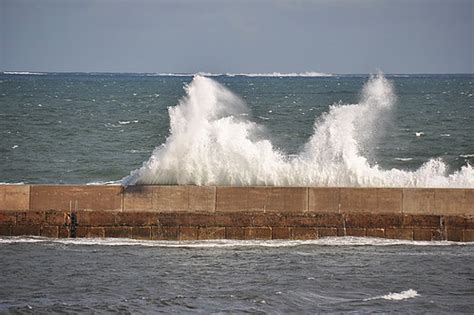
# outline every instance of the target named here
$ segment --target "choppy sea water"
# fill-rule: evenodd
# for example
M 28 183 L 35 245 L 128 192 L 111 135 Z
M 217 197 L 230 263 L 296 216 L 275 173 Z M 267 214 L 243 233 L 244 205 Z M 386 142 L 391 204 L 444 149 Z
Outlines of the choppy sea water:
M 298 77 L 224 75 L 211 77 L 183 75 L 53 73 L 48 74 L 0 73 L 0 182 L 51 183 L 86 183 L 120 181 L 127 184 L 140 183 L 217 185 L 356 186 L 474 187 L 474 169 L 470 166 L 474 161 L 474 84 L 474 75 L 390 75 L 377 77 L 346 75 Z
M 148 313 L 160 312 L 171 313 L 349 313 L 389 312 L 406 313 L 472 313 L 474 309 L 474 253 L 472 244 L 441 242 L 415 242 L 360 238 L 330 238 L 311 241 L 230 241 L 169 242 L 139 241 L 115 239 L 56 240 L 40 238 L 1 238 L 0 243 L 0 313 L 90 313 L 97 312 Z
M 473 75 L 332 76 L 287 77 L 275 76 L 205 76 L 130 74 L 7 74 L 0 74 L 0 182 L 51 183 L 94 183 L 101 182 L 248 185 L 434 186 L 455 187 L 474 187 L 474 177 L 471 165 L 474 161 Z M 306 313 L 325 312 L 472 313 L 474 308 L 473 244 L 395 241 L 364 238 L 330 238 L 312 241 L 249 241 L 161 242 L 108 239 L 58 240 L 39 238 L 0 238 L 0 313 L 90 313 L 94 312 L 153 313 L 222 313 L 229 312 Z

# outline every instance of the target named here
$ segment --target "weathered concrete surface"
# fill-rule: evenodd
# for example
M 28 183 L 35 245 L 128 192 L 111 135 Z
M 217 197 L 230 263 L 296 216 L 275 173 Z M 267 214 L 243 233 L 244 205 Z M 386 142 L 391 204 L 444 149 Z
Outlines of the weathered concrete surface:
M 357 188 L 275 187 L 208 187 L 186 186 L 135 186 L 124 189 L 118 186 L 44 185 L 0 185 L 0 235 L 38 235 L 50 237 L 123 237 L 141 239 L 171 240 L 210 239 L 310 239 L 332 236 L 363 236 L 421 240 L 474 241 L 474 189 Z
M 274 212 L 303 212 L 308 210 L 308 188 L 291 187 L 217 187 L 216 194 L 216 211 L 229 212 L 251 211 Z
M 474 189 L 403 189 L 403 213 L 420 214 L 456 215 L 474 215 Z
M 30 201 L 30 185 L 0 185 L 0 210 L 10 210 L 14 211 L 21 210 L 28 210 Z
M 99 210 L 104 211 L 113 210 L 117 211 L 122 209 L 122 188 L 118 186 L 79 185 L 32 185 L 30 188 L 30 210 Z
M 308 211 L 313 212 L 339 212 L 340 198 L 340 188 L 308 188 Z
M 340 212 L 357 212 L 380 213 L 401 213 L 402 209 L 402 189 L 394 188 L 374 188 L 370 189 L 364 188 L 340 188 Z
M 441 190 L 435 190 L 435 195 L 434 206 L 433 210 L 434 214 L 445 215 L 455 215 L 462 214 L 466 215 L 471 214 L 474 210 L 474 191 L 466 189 L 445 189 Z
M 165 212 L 188 211 L 214 211 L 215 207 L 215 195 L 216 187 L 180 186 L 132 186 L 124 189 L 124 194 L 123 211 L 150 211 Z

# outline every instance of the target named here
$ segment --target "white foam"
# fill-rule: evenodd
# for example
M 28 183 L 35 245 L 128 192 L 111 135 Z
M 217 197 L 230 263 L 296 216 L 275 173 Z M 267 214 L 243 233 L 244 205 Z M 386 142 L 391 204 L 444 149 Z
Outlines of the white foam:
M 402 161 L 410 161 L 414 159 L 412 158 L 408 158 L 396 157 L 395 160 Z
M 129 121 L 119 121 L 117 122 L 121 125 L 126 125 L 132 123 Z
M 384 295 L 374 297 L 370 298 L 364 299 L 364 301 L 368 301 L 372 300 L 383 299 L 387 300 L 398 301 L 417 297 L 419 296 L 418 292 L 412 289 L 411 289 L 397 293 L 391 293 Z
M 37 72 L 19 71 L 4 71 L 3 74 L 8 75 L 47 75 L 47 73 Z
M 308 71 L 309 72 L 305 72 L 295 73 L 297 72 L 287 73 L 276 72 L 266 73 L 228 73 L 225 75 L 230 76 L 236 76 L 257 77 L 329 77 L 333 76 L 332 74 L 320 72 Z
M 461 154 L 460 157 L 467 158 L 469 158 L 474 157 L 474 154 Z
M 130 149 L 132 150 L 127 150 L 127 152 L 134 153 L 149 153 L 150 151 L 151 150 L 139 149 Z
M 474 187 L 474 168 L 468 165 L 449 175 L 447 165 L 439 158 L 431 159 L 414 172 L 397 169 L 386 170 L 370 163 L 362 152 L 373 147 L 374 137 L 383 130 L 379 122 L 394 108 L 395 100 L 392 84 L 381 74 L 370 78 L 364 86 L 360 102 L 356 104 L 337 103 L 331 106 L 328 112 L 316 119 L 313 133 L 301 152 L 295 156 L 284 155 L 268 140 L 261 137 L 261 126 L 247 119 L 248 109 L 242 100 L 220 84 L 209 78 L 197 75 L 186 88 L 186 95 L 177 106 L 169 108 L 170 124 L 170 134 L 165 143 L 156 148 L 149 159 L 138 169 L 122 180 L 124 185 L 143 184 L 177 184 L 239 186 L 355 186 L 382 187 Z
M 224 74 L 220 73 L 216 73 L 204 72 L 198 72 L 193 75 L 196 76 L 194 75 L 208 76 L 221 76 Z
M 182 77 L 192 77 L 197 75 L 211 77 L 218 76 L 222 76 L 226 74 L 219 73 L 201 72 L 197 72 L 195 73 L 147 73 L 146 76 L 163 76 Z
M 254 77 L 330 77 L 334 74 L 320 72 L 310 71 L 305 72 L 298 72 L 284 73 L 280 72 L 258 73 L 213 73 L 207 72 L 185 73 L 149 73 L 145 76 L 166 76 L 187 77 L 199 75 L 209 77 L 224 76 L 233 77 L 237 76 Z
M 145 76 L 181 76 L 185 77 L 192 76 L 192 74 L 182 73 L 146 73 Z
M 104 126 L 108 128 L 121 128 L 120 124 L 118 125 L 117 125 L 110 123 L 105 123 Z
M 114 181 L 98 181 L 86 183 L 86 185 L 108 185 L 115 186 L 113 185 L 120 186 L 121 184 L 121 182 L 116 180 Z
M 470 246 L 474 245 L 473 243 L 467 243 L 443 241 L 419 241 L 397 240 L 363 237 L 331 237 L 312 240 L 210 240 L 188 241 L 163 241 L 141 240 L 114 238 L 72 238 L 60 239 L 40 237 L 0 237 L 0 244 L 33 243 L 52 243 L 76 245 L 124 246 L 166 247 L 185 248 L 224 248 L 247 247 L 264 247 L 269 248 L 284 247 L 307 246 L 397 246 L 401 245 L 414 246 Z

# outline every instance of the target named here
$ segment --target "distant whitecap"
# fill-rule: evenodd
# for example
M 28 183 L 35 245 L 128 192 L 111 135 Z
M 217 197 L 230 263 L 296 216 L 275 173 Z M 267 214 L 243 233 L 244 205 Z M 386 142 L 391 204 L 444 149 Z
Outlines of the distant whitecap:
M 37 72 L 18 71 L 17 71 L 4 71 L 3 74 L 8 75 L 47 75 L 47 73 Z
M 410 161 L 414 159 L 412 158 L 405 158 L 401 157 L 397 157 L 393 159 L 396 159 L 394 160 L 403 161 Z

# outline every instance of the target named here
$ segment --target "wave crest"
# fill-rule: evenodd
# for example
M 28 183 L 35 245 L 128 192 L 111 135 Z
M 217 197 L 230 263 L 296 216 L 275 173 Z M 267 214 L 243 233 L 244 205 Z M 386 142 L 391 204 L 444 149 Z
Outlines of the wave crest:
M 371 165 L 363 153 L 369 150 L 378 132 L 378 124 L 394 106 L 396 98 L 392 84 L 381 74 L 370 77 L 363 89 L 361 100 L 358 104 L 335 104 L 314 123 L 314 132 L 301 153 L 295 156 L 287 156 L 273 146 L 269 140 L 261 137 L 261 126 L 246 119 L 248 109 L 240 98 L 214 80 L 198 75 L 186 88 L 186 95 L 177 106 L 169 108 L 171 126 L 170 134 L 165 143 L 156 148 L 149 160 L 121 181 L 124 185 L 143 184 L 176 184 L 250 186 L 256 185 L 279 186 L 372 186 L 395 187 L 474 187 L 474 170 L 469 164 L 453 174 L 447 174 L 447 165 L 441 159 L 432 159 L 413 172 L 396 169 L 384 170 L 376 165 Z
M 397 301 L 418 297 L 419 295 L 417 291 L 412 289 L 411 289 L 396 293 L 391 293 L 384 295 L 374 297 L 370 298 L 364 299 L 364 301 L 368 301 L 380 299 L 395 301 Z

